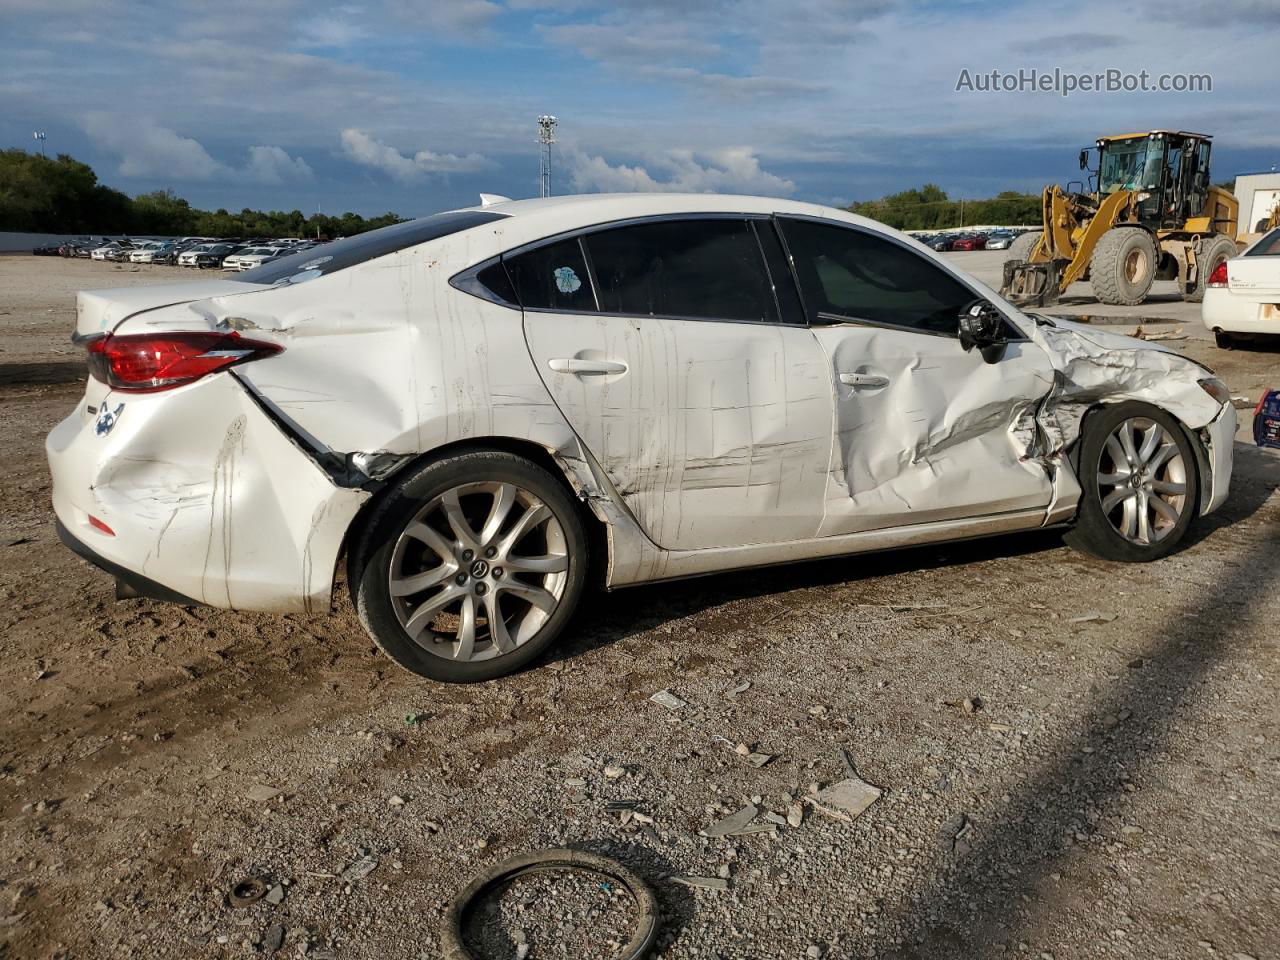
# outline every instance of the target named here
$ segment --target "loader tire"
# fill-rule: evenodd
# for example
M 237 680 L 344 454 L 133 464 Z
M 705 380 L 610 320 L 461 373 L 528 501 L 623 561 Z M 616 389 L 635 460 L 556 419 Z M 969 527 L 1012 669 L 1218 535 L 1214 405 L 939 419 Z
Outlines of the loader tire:
M 1099 241 L 1090 261 L 1090 277 L 1095 295 L 1101 303 L 1131 306 L 1143 303 L 1153 283 L 1158 263 L 1158 254 L 1152 237 L 1145 230 L 1134 227 L 1117 227 L 1107 231 Z
M 1043 235 L 1043 231 L 1031 231 L 1020 235 L 1014 239 L 1007 250 L 1005 262 L 1014 261 L 1024 261 L 1028 259 L 1032 250 L 1039 241 Z
M 1202 242 L 1197 258 L 1197 279 L 1193 288 L 1183 294 L 1184 301 L 1197 303 L 1203 300 L 1208 280 L 1215 268 L 1221 263 L 1237 255 L 1238 247 L 1234 240 L 1224 235 L 1220 235 Z

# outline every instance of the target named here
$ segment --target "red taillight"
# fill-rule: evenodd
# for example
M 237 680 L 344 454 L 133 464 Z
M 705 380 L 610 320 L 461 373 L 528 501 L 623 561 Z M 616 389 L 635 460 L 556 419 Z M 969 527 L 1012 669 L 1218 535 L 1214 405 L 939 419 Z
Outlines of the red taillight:
M 90 374 L 117 391 L 150 392 L 168 389 L 193 382 L 207 375 L 240 363 L 279 353 L 283 348 L 276 344 L 242 338 L 235 331 L 227 333 L 181 333 L 110 335 L 93 340 L 87 344 Z
M 1214 268 L 1207 281 L 1207 286 L 1212 287 L 1225 287 L 1228 283 L 1228 270 L 1227 261 L 1223 261 Z

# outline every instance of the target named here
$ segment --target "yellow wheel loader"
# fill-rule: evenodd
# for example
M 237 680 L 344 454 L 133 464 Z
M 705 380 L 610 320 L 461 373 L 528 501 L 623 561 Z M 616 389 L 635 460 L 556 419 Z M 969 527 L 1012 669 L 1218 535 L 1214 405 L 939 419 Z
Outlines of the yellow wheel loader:
M 1077 190 L 1052 185 L 1043 189 L 1043 229 L 1023 234 L 1010 246 L 1001 293 L 1017 305 L 1045 306 L 1057 301 L 1073 281 L 1088 279 L 1099 302 L 1134 306 L 1143 302 L 1155 280 L 1177 280 L 1184 299 L 1198 303 L 1203 297 L 1206 281 L 1218 263 L 1235 255 L 1239 203 L 1229 192 L 1210 184 L 1210 135 L 1181 131 L 1156 130 L 1097 139 L 1097 168 L 1090 169 L 1090 149 L 1079 152 L 1080 169 L 1090 171 L 1088 192 L 1080 181 Z

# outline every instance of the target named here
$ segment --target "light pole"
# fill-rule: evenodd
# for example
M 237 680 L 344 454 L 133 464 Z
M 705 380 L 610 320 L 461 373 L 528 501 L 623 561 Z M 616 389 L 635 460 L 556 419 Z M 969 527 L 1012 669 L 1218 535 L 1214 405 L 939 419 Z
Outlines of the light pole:
M 45 158 L 45 149 L 46 133 L 43 131 L 35 131 L 33 134 L 33 139 L 39 143 L 42 158 Z
M 538 130 L 538 141 L 540 145 L 539 191 L 539 197 L 551 197 L 551 145 L 556 142 L 555 137 L 555 128 L 558 121 L 555 116 L 543 115 L 537 118 Z

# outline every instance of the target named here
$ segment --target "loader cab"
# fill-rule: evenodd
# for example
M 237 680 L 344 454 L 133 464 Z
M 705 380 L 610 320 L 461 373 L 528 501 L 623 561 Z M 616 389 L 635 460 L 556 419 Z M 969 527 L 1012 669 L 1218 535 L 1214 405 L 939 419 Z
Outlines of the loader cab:
M 1096 142 L 1099 153 L 1098 192 L 1102 198 L 1122 190 L 1134 193 L 1134 220 L 1155 230 L 1178 230 L 1204 210 L 1209 192 L 1209 161 L 1211 141 L 1207 135 L 1172 131 L 1153 131 L 1148 133 L 1102 138 Z

